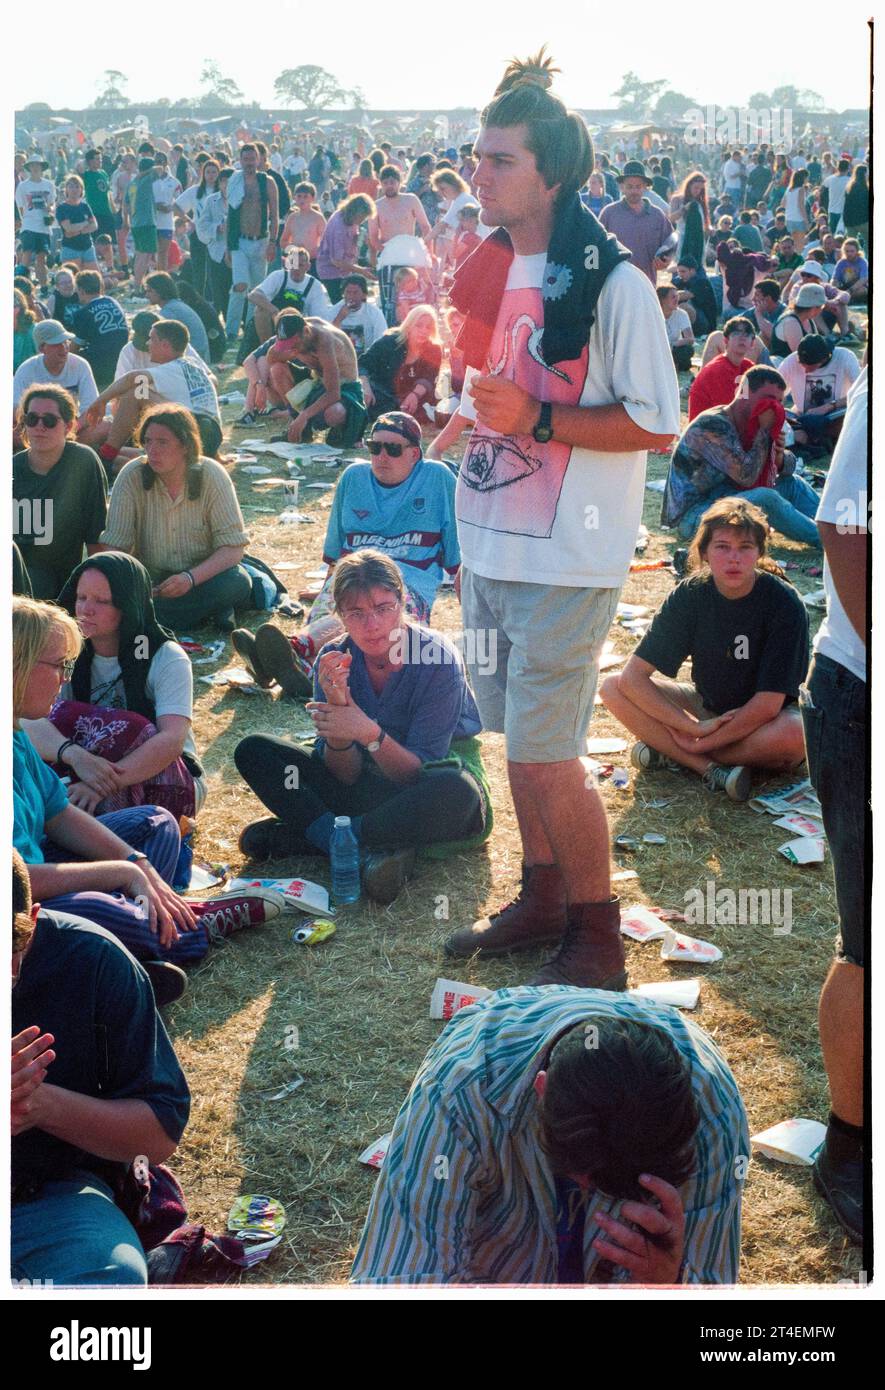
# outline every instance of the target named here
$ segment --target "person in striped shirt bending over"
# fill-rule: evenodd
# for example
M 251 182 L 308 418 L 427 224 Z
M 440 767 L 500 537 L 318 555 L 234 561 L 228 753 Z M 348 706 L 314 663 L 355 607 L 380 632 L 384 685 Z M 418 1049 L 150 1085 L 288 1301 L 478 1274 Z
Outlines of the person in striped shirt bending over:
M 554 986 L 505 989 L 458 1013 L 425 1058 L 396 1120 L 352 1270 L 352 1282 L 378 1284 L 611 1284 L 730 1284 L 738 1280 L 741 1197 L 750 1151 L 745 1110 L 728 1064 L 704 1032 L 673 1009 L 612 992 Z

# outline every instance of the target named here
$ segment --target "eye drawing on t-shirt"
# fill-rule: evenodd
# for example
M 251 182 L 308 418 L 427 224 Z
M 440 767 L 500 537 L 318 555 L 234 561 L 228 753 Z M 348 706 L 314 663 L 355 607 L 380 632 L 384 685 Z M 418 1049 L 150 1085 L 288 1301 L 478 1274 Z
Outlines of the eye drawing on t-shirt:
M 542 444 L 530 435 L 503 435 L 476 423 L 462 463 L 461 476 L 466 489 L 459 494 L 459 520 L 493 531 L 539 537 L 551 536 L 572 447 L 554 439 Z M 522 288 L 506 290 L 487 358 L 486 373 L 516 382 L 539 401 L 578 405 L 587 374 L 588 351 L 586 346 L 578 359 L 548 365 L 541 354 L 543 331 L 544 305 L 540 289 Z

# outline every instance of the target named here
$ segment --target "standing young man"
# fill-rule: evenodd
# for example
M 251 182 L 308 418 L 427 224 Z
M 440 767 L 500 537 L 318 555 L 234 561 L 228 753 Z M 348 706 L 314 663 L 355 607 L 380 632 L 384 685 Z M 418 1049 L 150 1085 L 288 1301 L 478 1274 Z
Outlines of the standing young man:
M 474 180 L 484 223 L 498 228 L 466 261 L 455 279 L 451 300 L 466 317 L 460 340 L 467 364 L 483 372 L 469 384 L 478 420 L 462 463 L 455 503 L 464 565 L 461 594 L 465 629 L 482 630 L 497 646 L 497 670 L 476 666 L 470 674 L 485 727 L 506 734 L 509 778 L 523 846 L 523 889 L 513 905 L 454 934 L 446 945 L 450 955 L 495 954 L 562 940 L 560 952 L 536 981 L 623 990 L 626 981 L 618 902 L 611 897 L 609 834 L 603 803 L 583 764 L 600 657 L 635 546 L 644 493 L 646 450 L 667 447 L 680 426 L 677 382 L 663 319 L 651 284 L 581 203 L 579 193 L 593 167 L 593 150 L 584 122 L 547 91 L 553 73 L 541 54 L 537 59 L 511 65 L 481 123 Z
M 237 338 L 248 291 L 254 288 L 264 277 L 267 266 L 274 259 L 279 225 L 278 188 L 268 174 L 258 171 L 259 156 L 255 145 L 245 143 L 240 150 L 241 169 L 232 176 L 228 185 L 227 260 L 232 272 L 232 286 L 228 306 L 226 328 L 229 344 Z M 252 304 L 247 307 L 246 322 L 251 321 L 254 311 Z
M 19 257 L 23 265 L 30 266 L 33 257 L 36 263 L 37 282 L 44 287 L 48 284 L 47 257 L 50 246 L 50 228 L 53 224 L 56 199 L 55 185 L 44 175 L 49 166 L 48 162 L 38 155 L 27 160 L 24 177 L 16 184 L 14 196 L 21 220 Z
M 385 245 L 397 236 L 419 236 L 426 238 L 432 230 L 424 209 L 417 195 L 401 192 L 402 174 L 393 164 L 382 167 L 379 175 L 382 196 L 376 200 L 376 211 L 368 225 L 368 237 L 373 266 L 378 264 L 378 257 Z M 378 268 L 380 307 L 389 326 L 396 326 L 394 277 L 400 263 L 392 262 Z

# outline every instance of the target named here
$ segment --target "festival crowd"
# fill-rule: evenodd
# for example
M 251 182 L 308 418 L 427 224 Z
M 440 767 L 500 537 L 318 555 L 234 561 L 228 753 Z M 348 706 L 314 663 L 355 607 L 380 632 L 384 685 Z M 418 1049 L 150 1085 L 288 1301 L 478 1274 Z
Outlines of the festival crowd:
M 183 994 L 189 968 L 221 941 L 282 919 L 291 901 L 272 888 L 191 894 L 192 834 L 210 791 L 194 729 L 193 631 L 227 637 L 259 686 L 306 703 L 314 738 L 248 734 L 235 748 L 236 769 L 268 814 L 237 830 L 244 861 L 328 860 L 338 817 L 350 818 L 365 897 L 389 905 L 426 859 L 477 852 L 493 835 L 493 795 L 483 759 L 483 733 L 502 733 L 522 852 L 522 884 L 514 901 L 450 935 L 449 962 L 548 948 L 540 969 L 456 1014 L 424 1059 L 395 1123 L 352 1267 L 355 1283 L 732 1284 L 739 1278 L 741 1202 L 750 1144 L 745 1107 L 722 1047 L 681 1012 L 630 993 L 604 803 L 584 761 L 602 657 L 637 543 L 650 453 L 669 458 L 659 520 L 675 543 L 676 582 L 621 671 L 602 680 L 599 697 L 632 738 L 632 767 L 696 779 L 702 794 L 743 804 L 766 776 L 809 777 L 819 800 L 835 878 L 841 936 L 820 1002 L 820 1041 L 832 1102 L 813 1183 L 852 1242 L 863 1241 L 866 696 L 868 166 L 864 134 L 808 131 L 789 147 L 596 137 L 550 90 L 555 69 L 543 56 L 510 66 L 477 126 L 457 144 L 400 145 L 349 131 L 322 141 L 294 124 L 237 136 L 49 141 L 16 153 L 13 422 L 13 851 L 12 1274 L 69 1285 L 146 1284 L 151 1236 L 131 1187 L 137 1157 L 160 1195 L 189 1114 L 190 1092 L 159 1012 Z M 233 482 L 220 376 L 238 363 L 246 380 L 238 431 L 274 421 L 280 443 L 366 450 L 338 478 L 321 555 L 327 577 L 306 621 L 290 635 L 281 623 L 287 587 L 251 544 Z M 780 536 L 822 564 L 827 611 L 810 650 L 808 610 L 769 548 Z M 432 626 L 433 604 L 446 590 L 459 600 L 464 632 L 489 636 L 495 663 Z

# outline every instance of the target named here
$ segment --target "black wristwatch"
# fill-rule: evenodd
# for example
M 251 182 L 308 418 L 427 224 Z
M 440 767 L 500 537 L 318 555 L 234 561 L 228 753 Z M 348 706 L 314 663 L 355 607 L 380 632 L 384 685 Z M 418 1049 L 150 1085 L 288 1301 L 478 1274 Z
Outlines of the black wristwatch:
M 552 406 L 550 402 L 542 402 L 538 421 L 532 432 L 534 439 L 539 443 L 547 443 L 553 438 L 552 415 Z

